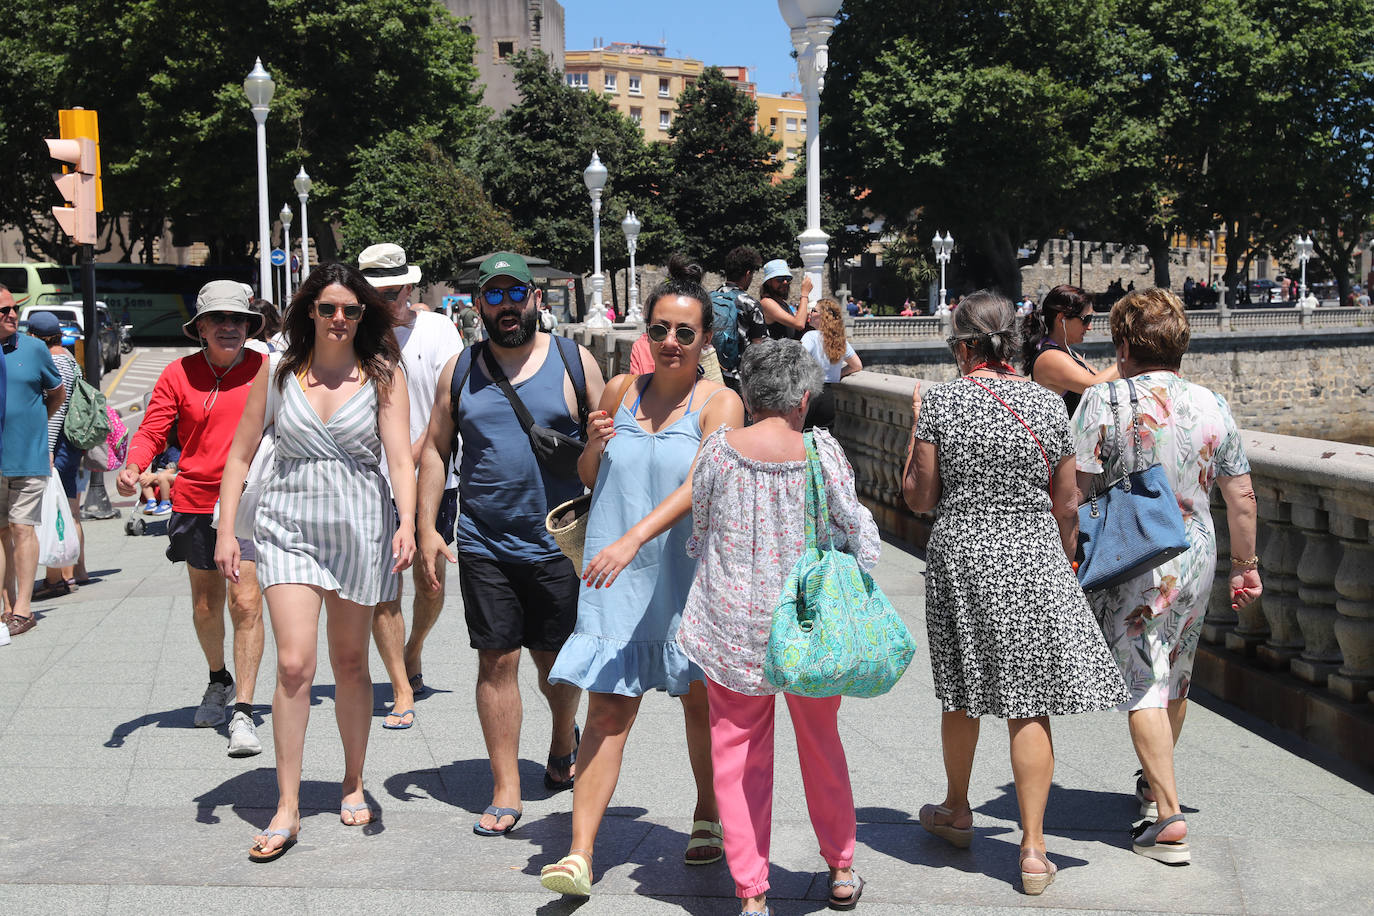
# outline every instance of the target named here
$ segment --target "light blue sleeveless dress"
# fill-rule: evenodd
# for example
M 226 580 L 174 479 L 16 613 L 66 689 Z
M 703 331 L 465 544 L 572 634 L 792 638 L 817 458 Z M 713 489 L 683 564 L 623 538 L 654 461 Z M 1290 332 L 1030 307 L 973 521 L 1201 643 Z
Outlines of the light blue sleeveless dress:
M 686 554 L 686 544 L 692 532 L 691 514 L 643 547 L 611 586 L 598 589 L 580 588 L 576 628 L 561 650 L 548 678 L 551 682 L 570 684 L 592 692 L 639 696 L 657 688 L 677 697 L 687 693 L 692 681 L 704 678 L 701 669 L 691 662 L 675 642 L 681 616 L 693 580 L 697 561 Z M 616 414 L 615 433 L 602 457 L 589 515 L 584 554 L 587 560 L 633 527 L 687 479 L 702 437 L 699 415 L 706 402 L 694 406 L 695 387 L 683 417 L 656 433 L 647 433 L 635 418 L 643 391 L 629 409 L 622 400 Z
M 308 584 L 339 593 L 341 597 L 365 606 L 396 598 L 399 578 L 392 571 L 391 542 L 398 524 L 380 468 L 382 457 L 377 392 L 370 378 L 324 423 L 310 404 L 295 377 L 287 377 L 274 425 L 276 440 L 275 473 L 265 484 L 254 529 L 258 560 L 257 574 L 261 587 L 290 583 Z

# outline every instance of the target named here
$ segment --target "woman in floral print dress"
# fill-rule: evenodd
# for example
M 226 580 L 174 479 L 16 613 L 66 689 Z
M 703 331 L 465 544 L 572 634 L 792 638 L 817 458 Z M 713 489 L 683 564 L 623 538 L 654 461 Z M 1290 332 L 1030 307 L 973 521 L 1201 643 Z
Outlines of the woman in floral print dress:
M 1256 505 L 1241 437 L 1224 397 L 1180 377 L 1178 371 L 1191 336 L 1182 303 L 1168 290 L 1148 289 L 1130 293 L 1114 306 L 1109 318 L 1122 378 L 1132 380 L 1138 396 L 1139 457 L 1131 428 L 1130 398 L 1126 381 L 1110 382 L 1087 389 L 1074 421 L 1079 489 L 1086 495 L 1134 468 L 1160 462 L 1182 510 L 1190 549 L 1147 573 L 1089 596 L 1128 687 L 1129 730 L 1144 773 L 1136 786 L 1142 816 L 1156 818 L 1135 828 L 1135 852 L 1168 863 L 1188 862 L 1187 826 L 1179 809 L 1172 754 L 1185 718 L 1191 671 L 1217 563 L 1216 537 L 1209 508 L 1209 490 L 1218 482 L 1226 504 L 1232 556 L 1230 586 L 1234 608 L 1257 599 L 1262 591 L 1255 546 Z M 1123 429 L 1117 430 L 1108 385 L 1115 385 Z

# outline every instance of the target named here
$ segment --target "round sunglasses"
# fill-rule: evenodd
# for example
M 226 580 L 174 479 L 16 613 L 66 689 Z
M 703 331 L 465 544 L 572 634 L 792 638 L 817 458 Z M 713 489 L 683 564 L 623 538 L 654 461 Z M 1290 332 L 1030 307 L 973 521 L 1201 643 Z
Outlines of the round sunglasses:
M 681 346 L 691 346 L 697 338 L 697 332 L 689 327 L 681 326 L 672 331 L 676 341 Z M 650 341 L 657 343 L 665 342 L 670 332 L 669 328 L 662 324 L 651 324 L 645 329 Z
M 528 286 L 518 285 L 506 289 L 494 287 L 483 290 L 481 294 L 485 302 L 491 306 L 498 306 L 506 299 L 515 304 L 523 303 L 528 296 L 529 290 Z

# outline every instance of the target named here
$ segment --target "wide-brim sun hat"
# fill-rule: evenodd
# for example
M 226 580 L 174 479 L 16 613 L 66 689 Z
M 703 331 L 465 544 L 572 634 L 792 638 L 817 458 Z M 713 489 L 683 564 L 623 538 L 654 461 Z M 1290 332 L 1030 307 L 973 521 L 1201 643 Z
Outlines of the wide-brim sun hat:
M 785 259 L 774 259 L 767 262 L 763 265 L 763 274 L 761 282 L 766 283 L 773 279 L 783 277 L 792 280 L 792 272 Z
M 393 243 L 381 243 L 367 247 L 359 254 L 358 263 L 359 269 L 372 286 L 379 288 L 394 287 L 419 284 L 422 277 L 421 269 L 415 265 L 407 263 L 406 253 L 402 247 Z
M 212 313 L 242 314 L 250 318 L 247 336 L 251 338 L 261 330 L 264 319 L 262 315 L 251 308 L 248 294 L 244 290 L 244 285 L 237 281 L 227 280 L 214 280 L 204 285 L 197 296 L 194 316 L 182 326 L 184 335 L 200 343 L 201 338 L 194 325 L 198 319 Z

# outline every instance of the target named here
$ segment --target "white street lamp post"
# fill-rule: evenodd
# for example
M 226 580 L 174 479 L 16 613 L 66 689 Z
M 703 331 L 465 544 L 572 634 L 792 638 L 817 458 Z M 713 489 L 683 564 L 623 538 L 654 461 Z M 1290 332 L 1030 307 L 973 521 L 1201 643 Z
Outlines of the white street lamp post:
M 627 321 L 638 324 L 644 320 L 640 307 L 639 296 L 635 266 L 635 259 L 637 244 L 637 238 L 641 230 L 642 222 L 631 210 L 627 210 L 626 215 L 620 224 L 625 236 L 629 257 L 630 283 L 628 296 L 629 302 Z
M 290 237 L 289 231 L 293 218 L 293 214 L 288 204 L 284 204 L 279 214 L 283 229 L 283 249 L 286 254 L 286 260 L 284 265 L 283 310 L 290 301 L 292 293 L 291 270 L 290 262 L 291 258 Z
M 1300 235 L 1295 243 L 1296 253 L 1301 265 L 1300 302 L 1305 307 L 1307 298 L 1306 267 L 1307 263 L 1313 254 L 1313 241 L 1309 235 L 1305 236 Z
M 243 86 L 256 122 L 257 150 L 260 268 L 260 294 L 264 299 L 271 296 L 270 231 L 268 208 L 266 135 L 265 124 L 275 87 L 274 83 L 258 58 L 253 69 L 245 80 Z
M 601 197 L 607 180 L 608 172 L 600 160 L 598 153 L 594 151 L 591 161 L 583 174 L 584 182 L 590 194 L 592 203 L 594 243 L 594 271 L 592 277 L 594 317 L 604 320 L 603 292 L 604 280 L 601 270 L 600 218 L 601 206 Z
M 807 116 L 805 156 L 806 160 L 807 220 L 806 229 L 798 236 L 799 248 L 804 273 L 811 278 L 815 296 L 820 296 L 822 288 L 822 269 L 828 254 L 828 236 L 820 227 L 820 185 L 819 106 L 828 64 L 828 40 L 834 29 L 840 0 L 778 0 L 779 9 L 791 32 L 791 39 L 796 51 L 799 82 L 803 92 Z
M 313 183 L 302 165 L 293 182 L 301 207 L 301 225 L 300 230 L 301 252 L 301 271 L 300 276 L 302 283 L 310 271 L 309 256 L 307 213 L 307 199 Z
M 931 241 L 938 261 L 940 265 L 940 287 L 938 308 L 936 314 L 941 315 L 949 314 L 946 285 L 946 267 L 951 255 L 953 246 L 953 237 L 947 232 L 942 236 L 938 230 Z

